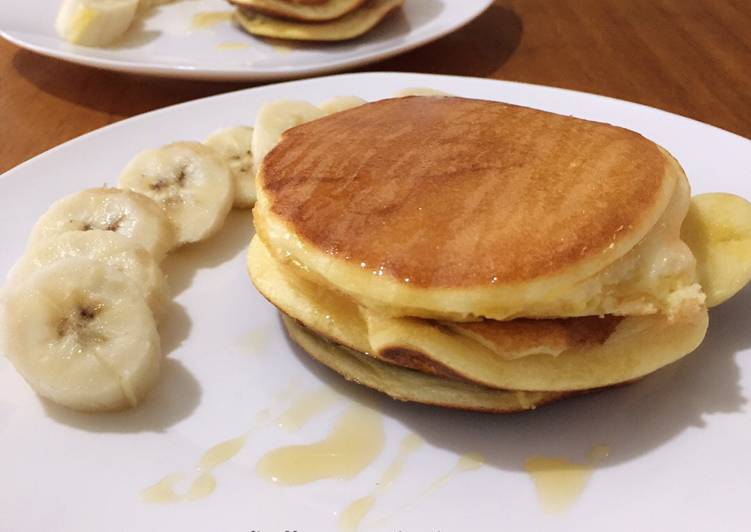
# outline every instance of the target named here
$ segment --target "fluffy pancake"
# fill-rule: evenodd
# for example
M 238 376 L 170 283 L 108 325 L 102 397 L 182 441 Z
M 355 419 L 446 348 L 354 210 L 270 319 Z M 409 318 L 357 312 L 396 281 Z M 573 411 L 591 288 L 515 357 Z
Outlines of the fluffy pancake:
M 678 234 L 688 205 L 690 192 L 682 169 L 668 153 L 636 133 L 613 126 L 501 103 L 449 97 L 406 97 L 367 104 L 288 130 L 263 162 L 257 178 L 259 201 L 254 212 L 257 230 L 275 256 L 300 264 L 302 273 L 316 282 L 347 293 L 362 305 L 396 316 L 416 316 L 457 321 L 484 317 L 502 320 L 518 316 L 549 317 L 612 314 L 630 315 L 664 313 L 670 316 L 701 311 L 703 295 L 694 281 L 696 263 Z
M 229 0 L 232 4 L 265 14 L 274 17 L 280 17 L 302 21 L 324 21 L 336 19 L 360 7 L 367 0 L 305 0 L 301 1 L 277 0 Z
M 636 379 L 678 359 L 693 350 L 702 341 L 707 325 L 707 310 L 693 315 L 691 319 L 671 322 L 662 315 L 604 319 L 593 325 L 592 318 L 560 320 L 553 326 L 547 321 L 536 322 L 526 321 L 521 331 L 500 322 L 494 322 L 499 328 L 493 329 L 490 322 L 485 322 L 486 340 L 491 347 L 468 336 L 451 331 L 444 324 L 422 319 L 385 317 L 358 305 L 347 297 L 295 274 L 295 270 L 273 259 L 259 238 L 255 236 L 249 248 L 248 261 L 249 274 L 257 289 L 278 308 L 318 334 L 354 350 L 391 363 L 443 377 L 471 382 L 494 388 L 541 391 L 568 391 L 594 389 Z M 529 349 L 535 343 L 539 350 Z
M 611 335 L 622 320 L 621 317 L 608 315 L 573 318 L 551 319 L 534 319 L 520 318 L 508 321 L 484 320 L 476 322 L 439 322 L 438 326 L 442 326 L 452 333 L 464 336 L 480 344 L 508 360 L 531 355 L 542 354 L 556 356 L 573 347 L 586 345 L 603 344 Z
M 288 317 L 283 315 L 284 324 L 292 340 L 315 359 L 350 380 L 385 393 L 395 399 L 453 408 L 500 413 L 505 413 L 529 410 L 566 396 L 568 394 L 552 392 L 531 392 L 496 390 L 465 383 L 443 379 L 387 364 L 342 346 L 338 346 L 316 335 Z
M 403 4 L 403 0 L 372 0 L 357 9 L 333 20 L 312 23 L 281 19 L 268 16 L 249 9 L 239 8 L 235 13 L 235 21 L 250 34 L 266 37 L 306 41 L 338 41 L 352 39 L 365 33 L 377 25 L 392 11 L 398 8 Z
M 662 315 L 623 318 L 602 343 L 591 337 L 565 350 L 556 356 L 545 354 L 531 354 L 510 358 L 503 355 L 502 347 L 515 338 L 506 331 L 498 331 L 501 335 L 510 337 L 491 349 L 465 336 L 451 332 L 432 321 L 406 318 L 384 318 L 371 313 L 366 314 L 371 352 L 383 359 L 403 365 L 416 361 L 424 368 L 428 360 L 433 366 L 447 368 L 454 377 L 494 388 L 548 391 L 567 391 L 592 389 L 630 381 L 644 376 L 681 358 L 694 350 L 703 340 L 707 327 L 708 319 L 706 310 L 687 320 L 670 322 Z M 399 356 L 404 350 L 412 356 L 406 360 Z M 549 333 L 543 325 L 541 334 Z

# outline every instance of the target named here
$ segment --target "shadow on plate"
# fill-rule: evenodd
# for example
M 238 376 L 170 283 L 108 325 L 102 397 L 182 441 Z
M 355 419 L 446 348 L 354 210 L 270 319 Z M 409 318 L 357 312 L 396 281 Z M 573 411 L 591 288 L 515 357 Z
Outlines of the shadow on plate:
M 429 23 L 436 18 L 443 12 L 445 1 L 437 0 L 418 0 L 420 7 L 411 11 L 409 20 L 405 14 L 405 10 L 410 6 L 405 6 L 393 13 L 391 13 L 380 23 L 365 35 L 363 42 L 369 44 L 393 39 L 397 42 L 404 41 L 408 33 L 414 28 L 418 28 Z M 356 40 L 351 43 L 357 44 Z
M 438 40 L 397 57 L 363 68 L 359 70 L 396 71 L 473 76 L 488 76 L 494 73 L 507 62 L 519 46 L 523 32 L 523 23 L 520 17 L 510 9 L 493 4 L 484 13 L 462 28 Z
M 189 416 L 200 403 L 201 388 L 198 382 L 182 363 L 173 359 L 164 359 L 160 380 L 141 405 L 134 409 L 128 411 L 112 413 L 86 413 L 76 412 L 44 400 L 43 405 L 48 416 L 57 421 L 81 430 L 100 433 L 118 433 L 161 432 Z
M 161 340 L 162 353 L 166 356 L 178 349 L 188 337 L 192 326 L 192 320 L 185 310 L 183 306 L 171 300 L 165 307 L 159 327 L 159 332 Z
M 239 252 L 247 247 L 254 233 L 250 211 L 233 209 L 229 214 L 221 230 L 205 241 L 185 246 L 169 254 L 163 264 L 163 269 L 167 277 L 171 296 L 175 296 L 191 286 L 193 278 L 198 270 L 215 267 L 235 257 Z
M 744 321 L 751 311 L 751 287 L 728 303 L 711 311 L 709 333 L 699 349 L 685 358 L 633 384 L 572 398 L 525 413 L 506 415 L 481 414 L 444 409 L 390 400 L 386 396 L 349 382 L 316 362 L 288 339 L 292 350 L 306 367 L 325 384 L 354 400 L 376 408 L 418 434 L 433 446 L 453 451 L 459 455 L 478 452 L 484 456 L 488 465 L 504 470 L 522 470 L 526 459 L 532 455 L 560 457 L 584 461 L 593 445 L 608 445 L 611 454 L 601 467 L 627 462 L 660 447 L 687 430 L 704 428 L 710 415 L 740 413 L 747 401 L 740 386 L 740 372 L 735 360 L 736 353 L 751 347 L 751 332 Z

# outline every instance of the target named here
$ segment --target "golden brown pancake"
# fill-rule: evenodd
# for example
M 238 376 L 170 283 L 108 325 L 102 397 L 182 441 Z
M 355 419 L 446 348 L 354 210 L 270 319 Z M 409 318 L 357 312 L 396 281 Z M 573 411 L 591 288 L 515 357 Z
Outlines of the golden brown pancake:
M 380 360 L 445 378 L 470 382 L 492 388 L 545 391 L 569 391 L 593 389 L 634 380 L 674 361 L 692 351 L 701 342 L 707 327 L 706 310 L 686 320 L 670 322 L 663 316 L 594 319 L 584 318 L 561 320 L 558 324 L 542 321 L 525 320 L 519 328 L 511 322 L 485 322 L 485 344 L 465 335 L 453 332 L 442 322 L 412 318 L 388 318 L 358 305 L 350 298 L 297 275 L 295 269 L 275 260 L 265 248 L 261 240 L 256 236 L 251 243 L 248 254 L 248 269 L 254 285 L 272 304 L 319 335 Z
M 235 13 L 235 21 L 245 30 L 254 35 L 266 37 L 292 40 L 309 41 L 339 41 L 352 39 L 364 34 L 380 23 L 387 15 L 401 6 L 404 0 L 371 0 L 362 6 L 332 20 L 321 20 L 312 22 L 275 18 L 247 8 L 239 8 Z M 312 10 L 314 6 L 305 6 Z
M 706 333 L 708 317 L 706 310 L 688 319 L 671 322 L 661 315 L 631 317 L 623 318 L 602 344 L 590 337 L 586 342 L 573 346 L 554 356 L 547 354 L 544 346 L 540 353 L 529 353 L 523 356 L 509 356 L 498 348 L 489 348 L 467 337 L 450 332 L 430 320 L 407 318 L 384 318 L 365 311 L 368 328 L 369 354 L 402 365 L 420 363 L 415 369 L 427 368 L 429 364 L 450 370 L 452 377 L 495 388 L 546 391 L 568 391 L 592 389 L 630 381 L 642 377 L 678 360 L 698 347 Z M 412 356 L 407 360 L 390 355 L 405 350 L 410 351 Z M 511 337 L 499 346 L 517 343 Z
M 501 103 L 450 97 L 408 97 L 371 103 L 288 130 L 264 160 L 256 181 L 260 199 L 254 214 L 259 235 L 282 260 L 294 260 L 311 279 L 347 293 L 362 304 L 396 316 L 419 316 L 455 321 L 485 318 L 550 317 L 613 314 L 627 315 L 700 311 L 702 294 L 694 281 L 694 258 L 679 238 L 680 226 L 691 195 L 683 172 L 672 157 L 645 137 L 621 128 Z
M 697 250 L 699 278 L 710 287 L 714 305 L 737 292 L 751 279 L 751 203 L 728 194 L 703 195 L 691 202 L 687 177 L 669 154 L 638 135 L 609 126 L 508 106 L 504 112 L 457 98 L 406 98 L 358 107 L 318 121 L 288 131 L 270 153 L 257 176 L 259 202 L 253 214 L 258 231 L 248 250 L 248 269 L 254 284 L 282 313 L 291 338 L 320 361 L 346 377 L 401 399 L 451 407 L 495 411 L 513 411 L 569 395 L 631 382 L 685 356 L 699 345 L 707 329 L 707 314 L 694 256 L 680 235 Z M 471 277 L 492 262 L 493 253 L 501 266 L 490 284 Z M 583 246 L 577 259 L 561 252 L 576 239 Z M 620 224 L 607 240 L 597 231 L 615 219 Z M 545 232 L 530 231 L 537 203 L 542 203 L 536 215 Z M 474 127 L 484 132 L 479 148 L 473 140 Z M 567 221 L 567 228 L 557 227 L 554 218 Z M 619 308 L 621 315 L 611 315 L 603 309 Z M 495 127 L 507 134 L 486 134 Z M 503 320 L 491 319 L 499 308 Z M 401 278 L 413 270 L 420 276 Z M 522 240 L 538 238 L 536 246 Z M 629 299 L 629 293 L 649 296 Z
M 499 413 L 509 413 L 530 410 L 572 394 L 553 392 L 531 392 L 496 390 L 461 382 L 443 379 L 387 364 L 342 346 L 335 345 L 302 326 L 287 316 L 283 316 L 283 322 L 291 339 L 312 357 L 349 380 L 382 392 L 398 400 L 415 402 L 451 408 Z
M 571 318 L 547 319 L 533 319 L 519 318 L 508 321 L 484 320 L 476 322 L 443 322 L 439 324 L 454 333 L 470 338 L 500 355 L 505 354 L 515 359 L 532 354 L 546 354 L 555 356 L 571 348 L 589 345 L 603 345 L 624 318 L 617 316 L 608 315 Z
M 307 22 L 316 22 L 332 20 L 339 18 L 362 6 L 368 0 L 245 0 L 229 0 L 234 5 L 273 17 L 278 17 Z

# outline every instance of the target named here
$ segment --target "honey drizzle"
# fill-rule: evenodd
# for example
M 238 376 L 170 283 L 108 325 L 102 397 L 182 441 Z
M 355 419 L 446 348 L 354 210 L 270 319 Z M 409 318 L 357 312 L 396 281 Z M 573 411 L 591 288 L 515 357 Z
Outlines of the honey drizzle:
M 479 469 L 484 465 L 485 461 L 483 456 L 478 453 L 468 453 L 459 457 L 455 465 L 447 472 L 438 477 L 418 494 L 411 502 L 405 503 L 389 514 L 379 519 L 372 524 L 373 528 L 382 528 L 385 523 L 408 508 L 417 504 L 428 497 L 458 474 Z
M 169 475 L 143 491 L 142 498 L 146 501 L 156 503 L 172 503 L 184 501 L 193 501 L 205 498 L 212 494 L 216 486 L 216 481 L 213 475 L 213 470 L 233 458 L 243 448 L 247 436 L 241 436 L 218 444 L 209 449 L 201 458 L 196 468 L 196 475 L 187 492 L 181 494 L 176 491 L 175 486 L 186 475 L 180 474 Z
M 341 531 L 346 532 L 356 532 L 360 524 L 372 508 L 375 502 L 377 496 L 386 491 L 399 476 L 409 455 L 418 449 L 424 443 L 422 439 L 414 433 L 409 433 L 402 440 L 398 454 L 386 470 L 377 484 L 377 486 L 370 494 L 357 499 L 348 505 L 340 514 L 338 524 Z
M 278 426 L 289 431 L 295 431 L 301 428 L 317 415 L 335 404 L 337 396 L 328 389 L 325 388 L 310 392 L 298 398 L 278 419 Z
M 233 11 L 208 11 L 196 13 L 191 20 L 191 27 L 195 29 L 210 29 L 221 23 L 232 20 L 233 15 Z
M 196 476 L 188 489 L 185 493 L 178 493 L 176 486 L 186 475 L 179 473 L 168 475 L 142 492 L 142 499 L 148 502 L 159 503 L 170 503 L 200 500 L 212 494 L 216 487 L 216 480 L 212 474 L 213 469 L 225 463 L 241 451 L 247 441 L 247 434 L 215 445 L 202 455 L 196 468 Z M 314 416 L 334 404 L 335 395 L 327 389 L 307 393 L 300 398 L 277 418 L 277 424 L 291 430 L 298 430 Z M 269 423 L 269 408 L 264 408 L 256 413 L 252 428 L 257 429 Z M 293 382 L 274 397 L 278 401 L 283 401 L 297 385 Z
M 249 44 L 241 42 L 225 42 L 216 44 L 216 48 L 220 50 L 241 50 L 249 48 L 250 46 Z
M 316 443 L 281 447 L 266 453 L 257 463 L 256 470 L 260 476 L 280 485 L 299 485 L 323 479 L 350 479 L 355 477 L 379 455 L 384 445 L 384 433 L 382 417 L 374 411 L 360 406 L 352 406 L 345 411 L 326 438 Z
M 575 463 L 565 459 L 536 456 L 528 458 L 525 464 L 525 469 L 530 475 L 534 483 L 539 501 L 543 510 L 548 513 L 561 513 L 566 511 L 576 502 L 586 486 L 595 468 L 608 457 L 609 451 L 607 446 L 602 445 L 593 447 L 589 454 L 587 464 Z

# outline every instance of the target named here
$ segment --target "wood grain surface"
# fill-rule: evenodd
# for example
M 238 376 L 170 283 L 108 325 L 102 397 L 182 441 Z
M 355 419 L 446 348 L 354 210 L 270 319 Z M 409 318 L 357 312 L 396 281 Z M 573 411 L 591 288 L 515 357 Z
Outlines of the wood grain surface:
M 751 138 L 751 0 L 498 0 L 480 17 L 457 32 L 407 54 L 360 69 L 407 71 L 474 76 L 519 81 L 574 89 L 642 103 L 703 121 Z M 246 83 L 218 83 L 150 78 L 116 73 L 69 64 L 22 50 L 0 40 L 0 113 L 4 134 L 0 146 L 0 173 L 68 139 L 124 118 L 175 103 L 250 86 Z

